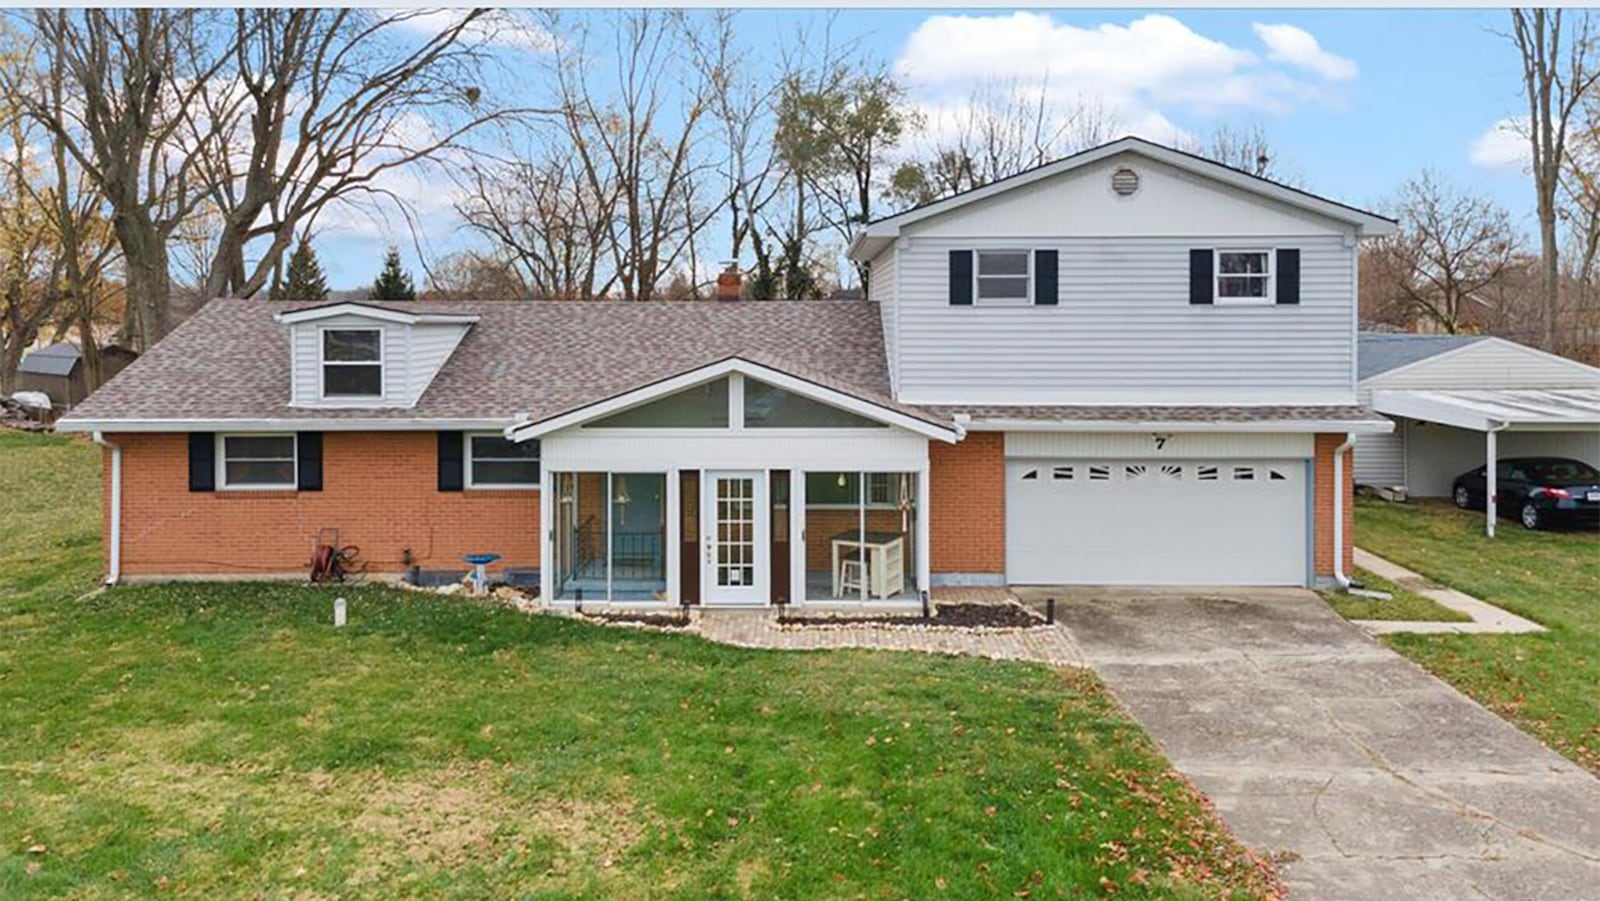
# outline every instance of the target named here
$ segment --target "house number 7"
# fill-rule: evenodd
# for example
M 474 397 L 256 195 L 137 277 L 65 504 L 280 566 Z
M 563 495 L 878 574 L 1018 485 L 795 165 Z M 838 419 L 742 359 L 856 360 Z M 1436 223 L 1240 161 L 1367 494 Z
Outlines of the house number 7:
M 1170 435 L 1157 434 L 1153 434 L 1152 437 L 1157 451 L 1164 450 L 1165 447 L 1170 438 Z

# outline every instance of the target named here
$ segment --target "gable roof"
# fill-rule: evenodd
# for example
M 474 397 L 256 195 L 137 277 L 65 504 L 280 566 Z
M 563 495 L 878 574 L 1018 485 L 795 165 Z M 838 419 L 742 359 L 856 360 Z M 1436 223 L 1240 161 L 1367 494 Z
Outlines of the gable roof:
M 1120 153 L 1131 152 L 1212 180 L 1355 226 L 1360 236 L 1393 234 L 1397 227 L 1396 220 L 1295 188 L 1208 159 L 1133 136 L 1127 136 L 970 190 L 867 223 L 853 235 L 848 252 L 851 259 L 859 261 L 872 257 L 899 235 L 902 227 L 1046 179 L 1093 164 Z
M 68 342 L 57 342 L 26 354 L 18 365 L 18 373 L 52 376 L 69 376 L 81 360 L 81 351 L 75 344 Z
M 1358 379 L 1362 380 L 1485 340 L 1487 336 L 1475 335 L 1425 335 L 1401 333 L 1361 332 L 1358 336 Z
M 334 301 L 276 313 L 277 321 L 290 324 L 331 318 L 348 315 L 362 316 L 379 321 L 407 324 L 440 322 L 447 323 L 469 324 L 477 321 L 477 315 L 460 311 L 442 313 L 427 311 L 398 309 L 371 302 L 345 301 Z
M 478 319 L 413 408 L 314 409 L 290 406 L 288 329 L 276 317 L 323 305 L 219 298 L 208 304 L 57 423 L 64 430 L 144 428 L 221 428 L 232 422 L 254 428 L 293 424 L 326 429 L 427 427 L 492 428 L 523 420 L 542 420 L 736 356 L 855 398 L 947 428 L 950 420 L 893 400 L 877 307 L 866 301 L 753 302 L 749 301 L 649 302 L 476 301 L 363 305 L 410 315 L 469 314 Z

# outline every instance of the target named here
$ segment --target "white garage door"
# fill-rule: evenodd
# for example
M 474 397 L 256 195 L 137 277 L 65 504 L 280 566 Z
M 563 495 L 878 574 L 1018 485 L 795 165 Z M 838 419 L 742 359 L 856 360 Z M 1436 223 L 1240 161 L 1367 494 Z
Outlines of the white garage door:
M 1111 584 L 1302 585 L 1307 579 L 1306 462 L 1301 460 L 1013 460 L 1007 463 L 1007 577 L 1014 584 Z

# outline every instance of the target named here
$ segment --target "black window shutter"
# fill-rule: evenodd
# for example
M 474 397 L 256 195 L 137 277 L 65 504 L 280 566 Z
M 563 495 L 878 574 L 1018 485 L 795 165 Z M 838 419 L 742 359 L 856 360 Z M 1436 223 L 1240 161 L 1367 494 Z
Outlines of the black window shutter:
M 949 305 L 973 305 L 973 252 L 969 250 L 950 250 L 949 255 Z
M 1300 249 L 1281 248 L 1276 251 L 1276 268 L 1275 275 L 1277 304 L 1297 305 L 1300 301 Z
M 321 491 L 323 487 L 323 432 L 298 432 L 297 437 L 297 455 L 298 459 L 297 488 L 301 491 Z
M 1034 254 L 1034 305 L 1056 305 L 1058 301 L 1058 252 L 1054 250 L 1036 250 Z
M 207 492 L 215 490 L 215 453 L 216 443 L 214 434 L 207 432 L 190 432 L 188 436 L 189 469 L 188 474 L 190 492 Z
M 439 431 L 437 435 L 438 441 L 438 491 L 462 491 L 464 487 L 464 434 L 457 431 Z
M 1189 271 L 1189 302 L 1193 305 L 1209 305 L 1214 302 L 1213 297 L 1214 288 L 1213 269 L 1214 255 L 1212 249 L 1191 249 Z

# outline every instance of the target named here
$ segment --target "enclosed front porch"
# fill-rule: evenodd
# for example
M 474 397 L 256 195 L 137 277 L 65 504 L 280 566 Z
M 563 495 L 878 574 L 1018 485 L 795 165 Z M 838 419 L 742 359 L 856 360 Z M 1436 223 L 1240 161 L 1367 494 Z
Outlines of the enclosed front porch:
M 954 433 L 817 388 L 773 371 L 747 365 L 710 374 L 580 418 L 525 431 L 542 442 L 544 548 L 543 595 L 557 603 L 641 606 L 918 605 L 929 585 L 927 500 L 929 437 L 954 440 Z

